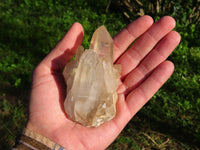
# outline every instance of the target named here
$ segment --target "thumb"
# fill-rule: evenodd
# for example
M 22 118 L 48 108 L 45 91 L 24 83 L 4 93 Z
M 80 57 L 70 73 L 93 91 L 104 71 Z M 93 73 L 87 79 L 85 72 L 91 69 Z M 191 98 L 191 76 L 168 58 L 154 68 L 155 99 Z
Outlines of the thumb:
M 64 67 L 65 65 L 76 53 L 77 48 L 81 45 L 83 39 L 84 33 L 82 25 L 79 23 L 74 23 L 70 29 L 65 35 L 62 39 L 56 46 L 44 59 L 41 63 L 41 65 L 44 64 L 52 71 L 61 71 Z

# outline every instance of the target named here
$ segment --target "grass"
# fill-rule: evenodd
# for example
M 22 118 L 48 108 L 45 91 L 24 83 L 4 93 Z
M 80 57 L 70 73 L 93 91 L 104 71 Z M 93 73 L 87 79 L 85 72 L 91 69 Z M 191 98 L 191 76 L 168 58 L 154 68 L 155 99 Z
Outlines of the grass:
M 110 7 L 107 13 L 105 10 L 109 2 L 101 0 L 97 3 L 90 0 L 64 1 L 59 0 L 55 1 L 51 0 L 37 0 L 33 1 L 27 0 L 2 0 L 0 3 L 0 62 L 0 129 L 1 136 L 0 143 L 0 149 L 10 149 L 14 144 L 16 138 L 20 131 L 25 125 L 28 112 L 28 98 L 31 82 L 31 78 L 32 70 L 55 45 L 67 31 L 74 22 L 79 21 L 83 26 L 85 31 L 85 35 L 83 43 L 83 47 L 88 47 L 91 36 L 94 30 L 99 26 L 103 24 L 107 27 L 112 36 L 129 23 L 121 12 Z M 177 21 L 177 25 L 176 30 L 182 35 L 182 42 L 168 59 L 175 63 L 175 71 L 171 78 L 167 82 L 151 100 L 130 122 L 115 141 L 108 147 L 108 150 L 115 149 L 123 150 L 130 149 L 198 149 L 200 138 L 200 91 L 200 42 L 198 37 L 200 29 L 199 24 L 194 24 L 188 21 L 185 16 L 181 16 L 181 11 L 180 14 L 172 13 L 172 15 Z M 157 19 L 166 14 L 156 15 Z M 187 15 L 187 11 L 185 11 L 182 15 Z
M 0 149 L 11 149 L 14 144 L 15 144 L 15 140 L 20 132 L 21 132 L 22 127 L 24 127 L 26 122 L 27 114 L 27 109 L 25 106 L 20 100 L 14 101 L 14 103 L 12 103 L 10 102 L 11 96 L 9 100 L 6 98 L 6 94 L 4 93 L 0 93 L 0 125 L 1 123 L 0 130 L 1 135 L 0 142 Z

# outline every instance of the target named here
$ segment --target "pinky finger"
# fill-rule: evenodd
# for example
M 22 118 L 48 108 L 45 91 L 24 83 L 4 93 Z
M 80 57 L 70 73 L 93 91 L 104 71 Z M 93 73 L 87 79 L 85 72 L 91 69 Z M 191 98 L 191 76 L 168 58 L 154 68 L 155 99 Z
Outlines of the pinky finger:
M 164 61 L 164 62 L 160 64 L 146 80 L 139 86 L 130 93 L 129 94 L 126 99 L 127 105 L 128 108 L 131 114 L 131 116 L 133 116 L 147 103 L 150 99 L 159 89 L 168 79 L 171 75 L 173 73 L 174 67 L 173 63 L 169 61 Z

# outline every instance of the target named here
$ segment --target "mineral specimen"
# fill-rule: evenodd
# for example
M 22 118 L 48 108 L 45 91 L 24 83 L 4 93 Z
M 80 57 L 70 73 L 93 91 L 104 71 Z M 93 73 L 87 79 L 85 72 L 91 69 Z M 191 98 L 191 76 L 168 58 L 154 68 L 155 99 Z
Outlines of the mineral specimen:
M 116 114 L 116 104 L 118 97 L 116 90 L 117 90 L 120 79 L 121 66 L 117 65 L 113 65 L 113 41 L 105 26 L 101 26 L 95 31 L 91 40 L 90 46 L 89 50 L 84 50 L 82 46 L 78 48 L 78 51 L 74 61 L 67 63 L 64 69 L 63 73 L 67 87 L 67 95 L 64 104 L 65 111 L 70 119 L 88 127 L 93 126 L 98 126 L 107 121 L 111 120 Z

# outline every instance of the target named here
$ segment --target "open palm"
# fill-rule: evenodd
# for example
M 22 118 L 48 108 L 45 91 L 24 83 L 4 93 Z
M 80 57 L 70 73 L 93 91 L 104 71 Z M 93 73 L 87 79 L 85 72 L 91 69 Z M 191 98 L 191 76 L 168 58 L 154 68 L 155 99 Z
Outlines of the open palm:
M 88 128 L 83 126 L 68 119 L 63 107 L 63 102 L 66 95 L 66 89 L 64 80 L 62 74 L 62 70 L 67 62 L 71 59 L 76 52 L 77 48 L 81 45 L 83 37 L 83 28 L 79 23 L 75 23 L 64 37 L 36 68 L 33 75 L 33 81 L 30 101 L 29 118 L 27 128 L 49 138 L 53 141 L 61 145 L 67 149 L 92 150 L 105 149 L 118 135 L 128 122 L 140 109 L 156 92 L 166 81 L 172 73 L 174 68 L 173 63 L 165 60 L 178 44 L 180 40 L 180 37 L 178 33 L 172 30 L 175 26 L 175 22 L 173 18 L 169 17 L 163 17 L 160 20 L 153 24 L 152 18 L 148 16 L 144 16 L 131 23 L 114 37 L 114 63 L 121 64 L 122 68 L 121 79 L 121 83 L 118 90 L 117 114 L 115 118 L 98 127 L 94 127 Z M 127 51 L 127 49 L 135 40 L 135 42 Z

